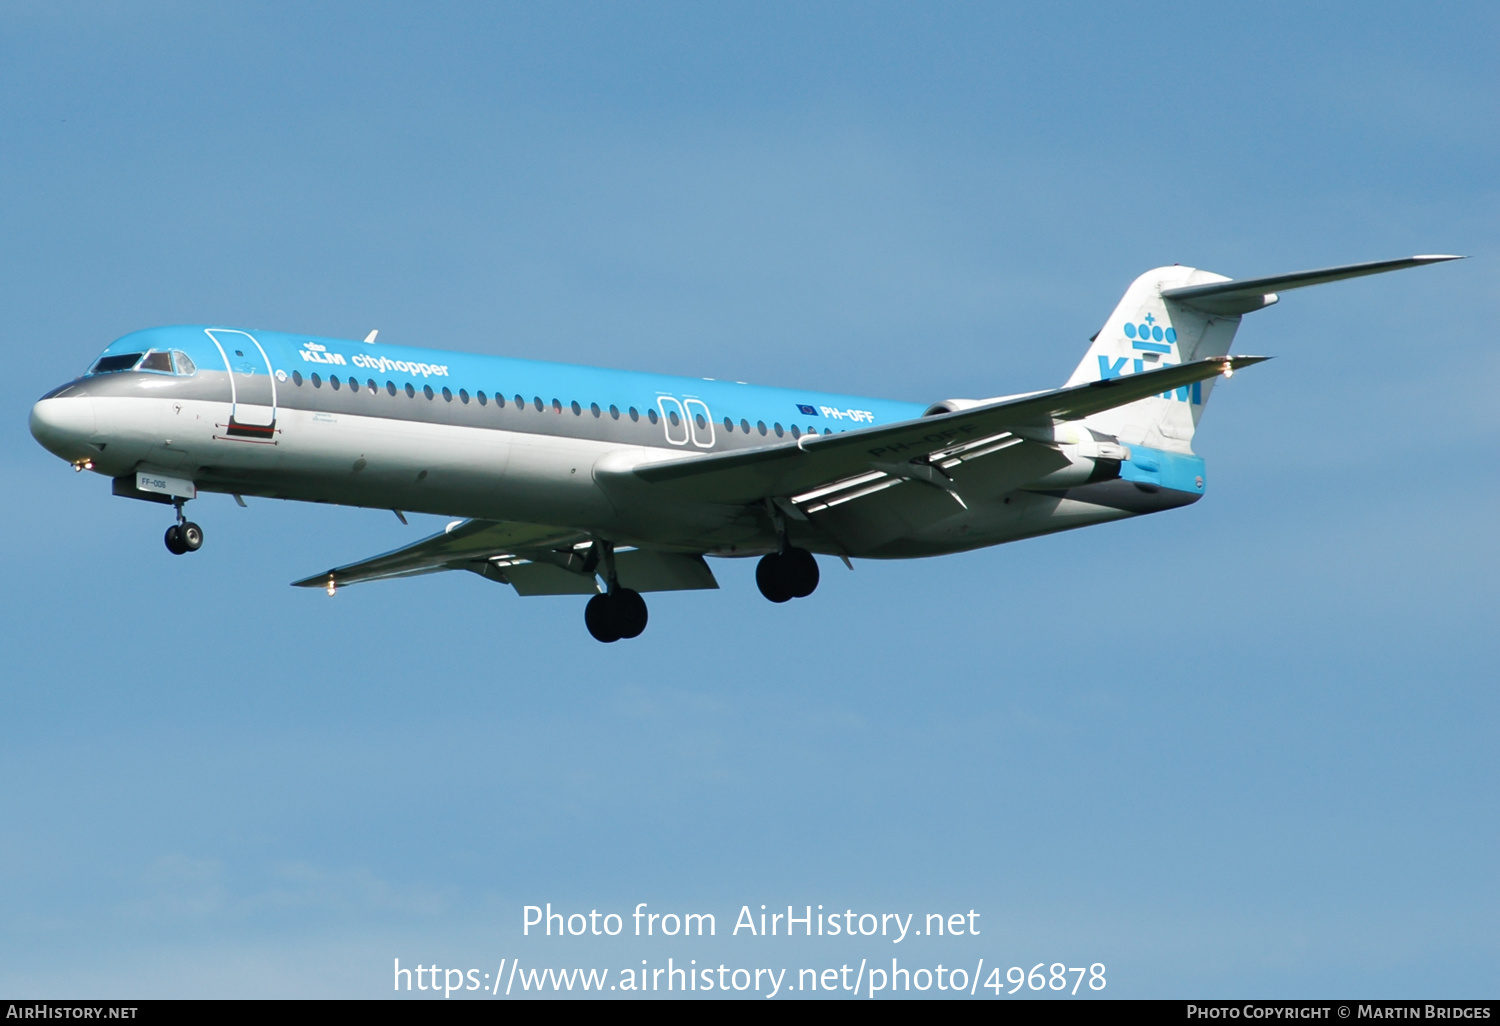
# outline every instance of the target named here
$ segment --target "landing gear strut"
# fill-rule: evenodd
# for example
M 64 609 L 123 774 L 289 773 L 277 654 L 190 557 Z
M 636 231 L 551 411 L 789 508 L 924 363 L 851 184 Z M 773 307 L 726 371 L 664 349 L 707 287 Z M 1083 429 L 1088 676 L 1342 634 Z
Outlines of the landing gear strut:
M 204 533 L 200 526 L 186 519 L 182 510 L 182 502 L 178 501 L 175 505 L 178 522 L 167 529 L 164 539 L 167 550 L 175 555 L 179 555 L 196 551 L 203 545 Z
M 595 541 L 595 551 L 602 554 L 608 591 L 591 597 L 585 608 L 585 623 L 589 632 L 596 640 L 607 643 L 639 636 L 644 630 L 648 621 L 648 607 L 638 592 L 619 585 L 615 564 L 612 543 Z
M 777 536 L 777 551 L 763 556 L 757 565 L 756 580 L 760 591 L 770 602 L 779 603 L 811 595 L 819 583 L 820 573 L 815 557 L 808 551 L 790 544 L 782 511 L 771 501 L 767 499 L 766 508 Z

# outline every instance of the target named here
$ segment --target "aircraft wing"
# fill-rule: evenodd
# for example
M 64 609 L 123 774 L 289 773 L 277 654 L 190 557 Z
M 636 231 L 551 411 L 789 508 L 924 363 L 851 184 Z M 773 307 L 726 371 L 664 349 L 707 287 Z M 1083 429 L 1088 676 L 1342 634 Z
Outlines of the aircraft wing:
M 636 480 L 683 499 L 728 503 L 747 503 L 769 498 L 798 496 L 799 501 L 817 499 L 816 491 L 838 481 L 841 490 L 859 486 L 857 478 L 868 475 L 873 486 L 881 479 L 918 479 L 944 488 L 945 467 L 1020 444 L 1015 429 L 1040 428 L 1107 410 L 1263 361 L 1266 357 L 1226 356 L 1177 365 L 989 403 L 960 411 L 830 435 L 808 436 L 781 445 L 652 463 L 601 473 L 604 478 L 625 484 Z
M 326 588 L 373 580 L 410 576 L 455 569 L 481 569 L 497 557 L 512 556 L 520 559 L 524 553 L 538 553 L 571 546 L 588 538 L 587 534 L 571 529 L 545 525 L 477 520 L 452 523 L 447 530 L 390 552 L 340 567 L 294 582 L 294 586 Z
M 586 532 L 546 525 L 478 520 L 451 523 L 446 530 L 399 549 L 294 582 L 294 586 L 334 590 L 349 584 L 453 570 L 468 570 L 493 581 L 511 585 L 520 595 L 595 594 L 599 591 L 595 576 L 597 565 L 580 546 L 592 540 Z M 713 589 L 719 586 L 702 555 L 631 549 L 616 551 L 615 559 L 619 580 L 625 586 L 640 592 Z

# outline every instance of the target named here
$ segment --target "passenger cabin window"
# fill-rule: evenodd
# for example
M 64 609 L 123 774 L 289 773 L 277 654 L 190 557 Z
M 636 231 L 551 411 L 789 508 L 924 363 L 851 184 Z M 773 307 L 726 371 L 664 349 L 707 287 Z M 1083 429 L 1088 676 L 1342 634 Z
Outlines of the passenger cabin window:
M 91 373 L 106 373 L 131 370 L 140 361 L 143 355 L 142 353 L 131 353 L 106 356 L 98 360 L 92 369 Z
M 299 371 L 294 370 L 291 375 L 295 385 L 300 387 L 303 383 L 303 378 Z

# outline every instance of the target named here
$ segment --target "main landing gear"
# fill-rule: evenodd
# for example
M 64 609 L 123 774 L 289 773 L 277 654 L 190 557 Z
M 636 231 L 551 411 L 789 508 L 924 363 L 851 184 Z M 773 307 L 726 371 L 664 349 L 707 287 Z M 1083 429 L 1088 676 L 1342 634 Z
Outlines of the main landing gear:
M 759 561 L 756 571 L 756 582 L 762 594 L 772 602 L 783 603 L 793 598 L 800 598 L 810 596 L 819 584 L 820 574 L 816 559 L 809 551 L 796 547 L 785 547 L 782 551 L 766 555 Z
M 612 591 L 597 595 L 590 599 L 585 608 L 585 622 L 589 632 L 596 640 L 607 643 L 626 638 L 638 637 L 644 630 L 648 620 L 648 610 L 645 602 L 638 592 L 627 588 L 618 588 Z
M 760 591 L 767 599 L 775 603 L 784 603 L 793 598 L 802 598 L 811 595 L 819 583 L 820 573 L 816 559 L 811 552 L 790 544 L 785 520 L 781 510 L 770 500 L 766 501 L 766 510 L 777 536 L 777 551 L 763 556 L 756 567 L 756 581 Z
M 647 605 L 639 593 L 631 589 L 620 586 L 616 571 L 612 544 L 602 541 L 595 541 L 594 554 L 602 557 L 608 591 L 591 597 L 585 608 L 585 624 L 590 634 L 598 641 L 607 643 L 639 636 L 647 626 L 648 618 Z
M 186 519 L 182 510 L 182 504 L 179 500 L 175 505 L 178 522 L 167 529 L 164 539 L 167 550 L 175 555 L 179 555 L 197 551 L 203 545 L 204 533 L 200 526 Z

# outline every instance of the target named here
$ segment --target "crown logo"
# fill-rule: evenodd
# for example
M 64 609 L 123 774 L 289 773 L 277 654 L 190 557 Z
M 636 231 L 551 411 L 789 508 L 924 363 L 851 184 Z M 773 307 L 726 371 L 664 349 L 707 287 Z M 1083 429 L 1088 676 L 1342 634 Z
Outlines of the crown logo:
M 1171 344 L 1176 342 L 1177 336 L 1175 329 L 1169 326 L 1164 329 L 1156 320 L 1153 314 L 1148 313 L 1140 324 L 1125 323 L 1124 332 L 1127 338 L 1144 342 L 1164 342 Z

